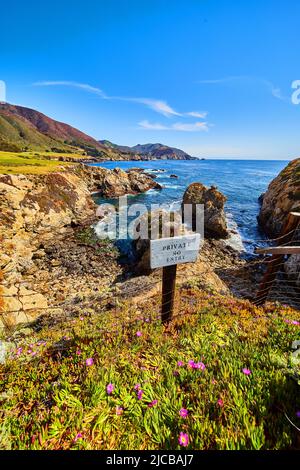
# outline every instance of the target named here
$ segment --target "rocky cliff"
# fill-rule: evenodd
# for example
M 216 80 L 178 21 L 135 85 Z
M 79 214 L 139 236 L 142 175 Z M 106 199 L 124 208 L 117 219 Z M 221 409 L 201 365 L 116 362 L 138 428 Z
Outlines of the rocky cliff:
M 54 280 L 47 275 L 48 266 L 64 265 L 64 269 L 72 274 L 73 269 L 85 270 L 87 274 L 95 269 L 95 278 L 100 279 L 94 253 L 85 267 L 82 263 L 87 254 L 80 249 L 78 259 L 72 260 L 72 254 L 66 253 L 59 257 L 53 255 L 61 243 L 68 247 L 67 239 L 73 237 L 72 227 L 85 226 L 96 219 L 96 207 L 91 196 L 91 191 L 98 191 L 104 196 L 115 197 L 129 193 L 135 194 L 159 186 L 152 178 L 137 171 L 108 170 L 80 165 L 70 170 L 42 175 L 0 175 L 0 240 L 1 244 L 0 259 L 0 313 L 2 303 L 2 315 L 0 315 L 0 324 L 8 326 L 30 321 L 48 307 L 47 297 L 39 290 L 34 289 L 31 282 L 24 282 L 24 276 L 28 279 L 44 278 L 47 283 Z M 78 251 L 78 247 L 73 244 L 71 251 Z M 102 272 L 106 273 L 102 259 Z M 45 262 L 35 262 L 43 258 Z
M 287 218 L 289 212 L 294 211 L 300 212 L 300 157 L 298 159 L 291 161 L 282 171 L 270 184 L 266 192 L 261 198 L 262 204 L 258 219 L 260 225 L 268 236 L 273 237 L 279 236 Z

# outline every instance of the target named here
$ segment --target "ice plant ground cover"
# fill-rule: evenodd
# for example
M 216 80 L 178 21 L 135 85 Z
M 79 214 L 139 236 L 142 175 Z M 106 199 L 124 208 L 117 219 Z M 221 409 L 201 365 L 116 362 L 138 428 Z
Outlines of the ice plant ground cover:
M 86 310 L 80 317 L 38 329 L 31 335 L 19 339 L 11 356 L 1 370 L 0 446 L 4 449 L 258 449 L 299 449 L 300 408 L 299 367 L 293 360 L 292 342 L 300 339 L 300 313 L 289 308 L 270 305 L 264 309 L 254 307 L 248 302 L 203 292 L 195 286 L 187 285 L 181 290 L 181 314 L 166 328 L 152 318 L 158 313 L 159 302 L 150 301 L 137 309 L 128 304 L 119 305 L 118 310 L 103 310 L 103 315 L 94 315 Z M 124 326 L 130 320 L 130 326 Z

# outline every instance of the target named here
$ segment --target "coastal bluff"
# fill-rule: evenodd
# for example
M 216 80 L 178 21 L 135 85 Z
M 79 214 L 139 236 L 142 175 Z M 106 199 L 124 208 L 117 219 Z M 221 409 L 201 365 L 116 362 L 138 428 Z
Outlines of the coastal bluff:
M 69 169 L 42 175 L 12 175 L 4 174 L 0 175 L 0 240 L 1 244 L 0 259 L 0 296 L 2 307 L 0 315 L 0 327 L 7 326 L 13 326 L 19 323 L 25 323 L 36 318 L 41 309 L 47 309 L 48 305 L 47 298 L 41 291 L 36 291 L 32 288 L 30 283 L 24 283 L 24 275 L 31 275 L 33 279 L 37 276 L 41 278 L 46 275 L 44 267 L 40 272 L 36 272 L 34 260 L 45 257 L 45 251 L 49 245 L 67 244 L 66 240 L 73 236 L 72 231 L 74 227 L 89 227 L 96 219 L 96 206 L 90 193 L 97 192 L 104 197 L 116 197 L 127 194 L 137 194 L 153 188 L 160 189 L 159 185 L 150 176 L 138 171 L 132 171 L 126 172 L 119 169 L 111 170 L 87 166 L 80 164 Z M 91 271 L 93 266 L 89 265 L 87 270 Z M 70 263 L 69 258 L 64 264 Z M 86 255 L 81 253 L 81 259 Z M 52 264 L 57 262 L 52 260 Z
M 295 211 L 300 212 L 300 158 L 297 158 L 289 163 L 280 173 L 276 178 L 271 181 L 265 194 L 260 197 L 262 204 L 258 218 L 258 221 L 261 227 L 269 237 L 278 237 L 280 234 L 290 211 Z

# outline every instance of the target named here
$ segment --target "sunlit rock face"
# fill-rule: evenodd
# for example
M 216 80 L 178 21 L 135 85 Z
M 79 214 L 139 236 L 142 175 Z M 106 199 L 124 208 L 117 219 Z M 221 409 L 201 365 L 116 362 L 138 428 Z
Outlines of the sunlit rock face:
M 227 238 L 229 235 L 224 208 L 225 203 L 227 199 L 215 186 L 208 188 L 201 183 L 195 182 L 190 185 L 185 192 L 183 198 L 183 205 L 192 205 L 192 218 L 194 231 L 196 227 L 196 205 L 204 205 L 204 232 L 206 237 L 211 238 Z
M 258 219 L 259 223 L 267 235 L 271 237 L 275 237 L 279 236 L 286 222 L 288 215 L 291 211 L 295 211 L 300 212 L 300 157 L 298 159 L 291 161 L 270 184 L 267 191 L 262 198 L 262 204 Z

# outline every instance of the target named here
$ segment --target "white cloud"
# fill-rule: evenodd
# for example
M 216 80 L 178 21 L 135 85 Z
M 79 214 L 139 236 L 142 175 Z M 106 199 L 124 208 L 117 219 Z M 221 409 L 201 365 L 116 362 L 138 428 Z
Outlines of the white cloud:
M 163 115 L 167 117 L 174 116 L 181 116 L 181 114 L 177 112 L 163 100 L 159 100 L 144 98 L 121 98 L 124 100 L 140 103 L 145 105 L 158 113 Z
M 255 83 L 266 88 L 274 97 L 283 101 L 287 101 L 287 98 L 283 96 L 280 88 L 275 86 L 272 82 L 266 79 L 258 77 L 248 76 L 227 76 L 229 77 L 219 78 L 221 79 L 203 80 L 197 81 L 197 83 L 202 84 L 219 84 L 228 83 L 236 81 Z
M 187 116 L 197 117 L 196 118 L 204 119 L 206 118 L 208 113 L 206 112 L 202 112 L 193 111 L 185 113 Z
M 94 87 L 88 84 L 71 81 L 40 81 L 33 84 L 35 86 L 65 86 L 77 88 L 81 89 L 90 93 L 97 94 L 101 99 L 120 101 L 132 102 L 141 104 L 166 117 L 170 118 L 176 116 L 188 116 L 203 119 L 206 117 L 207 113 L 202 113 L 195 111 L 188 112 L 184 113 L 179 113 L 173 108 L 164 100 L 150 98 L 130 97 L 113 96 L 109 96 L 102 90 L 100 88 Z
M 179 131 L 191 132 L 204 131 L 208 131 L 208 124 L 205 122 L 197 122 L 193 123 L 177 123 L 172 126 L 173 129 Z
M 86 84 L 70 81 L 39 81 L 41 82 L 36 82 L 32 85 L 37 86 L 65 86 L 79 88 L 91 93 L 97 94 L 99 96 L 104 99 L 108 99 L 108 98 L 104 92 L 100 89 Z
M 206 122 L 184 123 L 180 123 L 180 122 L 167 126 L 160 123 L 151 123 L 147 120 L 144 120 L 138 123 L 138 124 L 140 128 L 148 130 L 160 130 L 190 132 L 208 131 L 208 125 Z
M 138 124 L 140 128 L 152 130 L 167 130 L 169 129 L 168 126 L 165 126 L 159 123 L 151 123 L 147 120 L 144 120 L 138 123 Z

